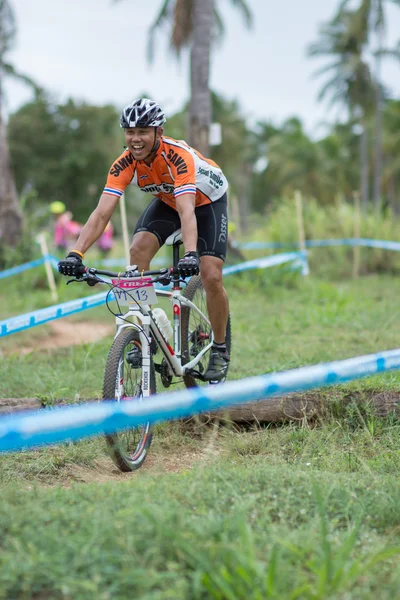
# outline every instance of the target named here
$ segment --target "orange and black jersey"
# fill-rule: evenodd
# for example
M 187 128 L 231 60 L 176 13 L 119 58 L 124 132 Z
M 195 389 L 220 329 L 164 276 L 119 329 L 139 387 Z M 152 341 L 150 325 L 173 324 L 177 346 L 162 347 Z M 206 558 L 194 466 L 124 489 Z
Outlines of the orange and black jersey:
M 120 197 L 128 185 L 136 185 L 144 192 L 152 194 L 176 210 L 176 198 L 183 194 L 192 194 L 196 196 L 195 202 L 197 207 L 219 200 L 227 191 L 228 183 L 222 171 L 216 163 L 209 159 L 205 158 L 182 140 L 177 140 L 162 136 L 155 158 L 149 167 L 144 161 L 136 161 L 130 151 L 126 150 L 112 165 L 108 175 L 104 193 Z

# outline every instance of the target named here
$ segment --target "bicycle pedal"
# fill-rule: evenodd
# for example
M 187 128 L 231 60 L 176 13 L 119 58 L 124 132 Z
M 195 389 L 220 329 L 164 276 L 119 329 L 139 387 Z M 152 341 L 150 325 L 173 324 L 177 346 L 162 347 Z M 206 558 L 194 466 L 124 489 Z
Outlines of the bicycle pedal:
M 184 373 L 186 374 L 184 375 L 189 375 L 204 382 L 206 381 L 204 378 L 204 377 L 201 372 L 195 369 L 190 369 Z

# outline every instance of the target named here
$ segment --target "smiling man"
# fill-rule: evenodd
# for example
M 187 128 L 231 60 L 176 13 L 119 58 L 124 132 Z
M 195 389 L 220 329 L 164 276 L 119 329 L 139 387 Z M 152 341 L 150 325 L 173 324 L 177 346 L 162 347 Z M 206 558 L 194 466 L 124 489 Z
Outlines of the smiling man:
M 134 232 L 130 253 L 131 264 L 138 265 L 140 270 L 148 270 L 152 259 L 169 235 L 181 227 L 185 253 L 178 263 L 182 276 L 190 276 L 200 273 L 207 300 L 207 307 L 214 334 L 214 342 L 205 376 L 208 381 L 217 381 L 225 377 L 230 359 L 225 340 L 229 309 L 227 295 L 222 283 L 222 270 L 227 248 L 227 180 L 219 166 L 182 141 L 164 136 L 162 126 L 166 120 L 163 110 L 155 101 L 141 97 L 125 107 L 121 113 L 120 124 L 125 131 L 126 150 L 111 166 L 104 189 L 98 204 L 85 225 L 74 248 L 65 259 L 59 262 L 59 271 L 65 275 L 75 275 L 77 267 L 81 265 L 86 251 L 102 234 L 114 211 L 122 194 L 128 185 L 134 185 L 154 197 L 139 219 Z

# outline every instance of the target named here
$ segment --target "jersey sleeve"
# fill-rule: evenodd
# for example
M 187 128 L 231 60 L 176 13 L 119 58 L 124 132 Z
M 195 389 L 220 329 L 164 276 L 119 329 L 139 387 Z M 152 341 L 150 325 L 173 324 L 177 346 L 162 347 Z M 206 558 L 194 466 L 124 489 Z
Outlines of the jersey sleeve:
M 191 194 L 196 195 L 196 172 L 194 159 L 190 152 L 182 148 L 175 146 L 170 146 L 167 155 L 168 164 L 174 178 L 174 197 L 176 198 L 184 194 Z
M 124 191 L 131 181 L 134 174 L 134 161 L 133 156 L 129 153 L 125 152 L 113 163 L 109 171 L 103 193 L 106 194 L 121 197 Z

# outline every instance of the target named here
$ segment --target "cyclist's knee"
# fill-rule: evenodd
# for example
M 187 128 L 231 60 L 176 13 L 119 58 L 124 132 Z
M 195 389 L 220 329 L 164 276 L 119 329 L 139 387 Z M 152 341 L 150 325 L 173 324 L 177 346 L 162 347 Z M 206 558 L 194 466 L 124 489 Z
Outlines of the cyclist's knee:
M 156 253 L 159 247 L 158 241 L 153 234 L 146 232 L 139 232 L 134 235 L 130 249 L 130 256 L 131 264 L 137 264 L 141 268 L 146 268 Z
M 201 272 L 201 278 L 204 289 L 211 292 L 217 292 L 223 288 L 223 284 L 222 269 L 217 265 L 202 265 Z

